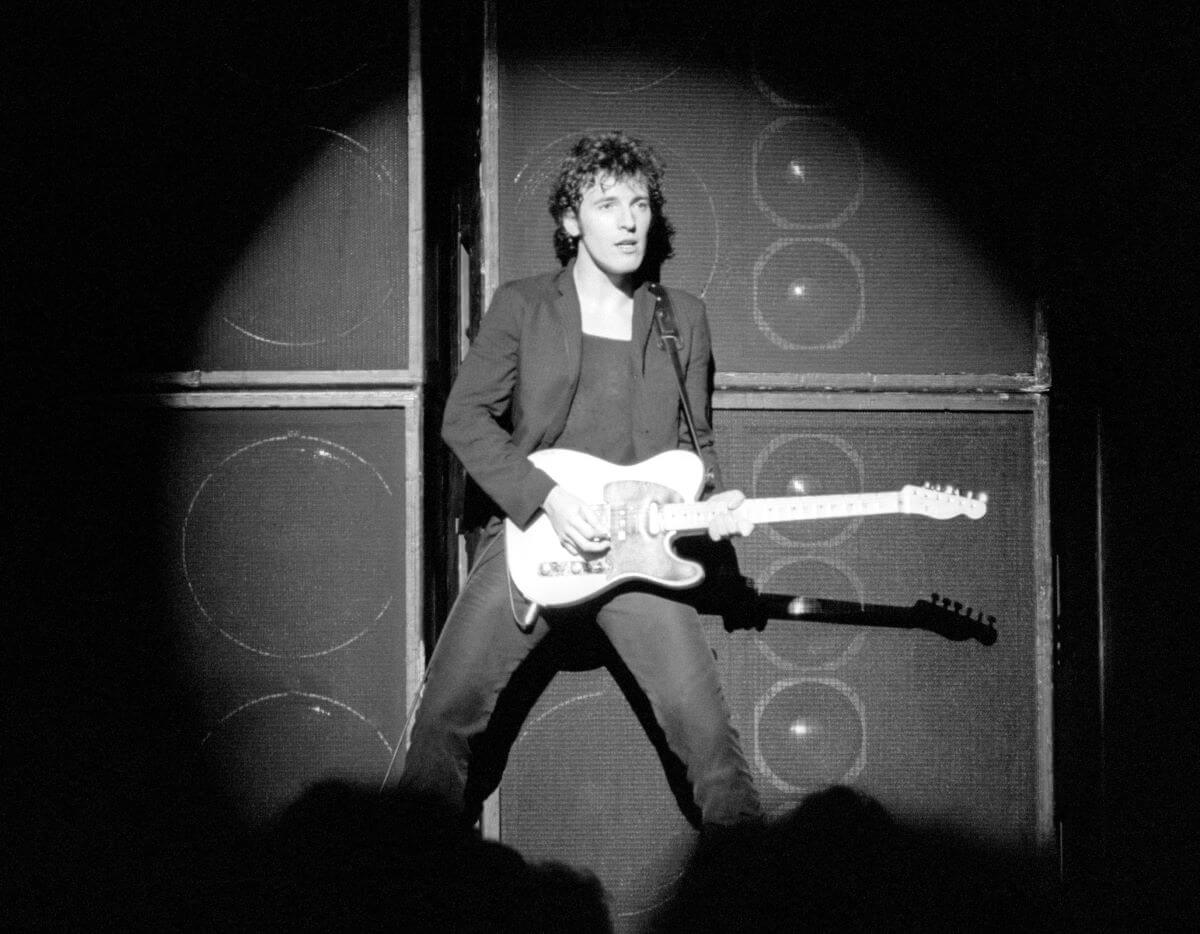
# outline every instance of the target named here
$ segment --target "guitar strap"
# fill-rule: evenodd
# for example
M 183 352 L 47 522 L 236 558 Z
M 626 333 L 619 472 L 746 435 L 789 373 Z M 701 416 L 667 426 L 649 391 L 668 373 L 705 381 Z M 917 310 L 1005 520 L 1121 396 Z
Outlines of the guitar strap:
M 667 351 L 672 361 L 677 381 L 680 400 L 688 430 L 696 453 L 703 461 L 686 388 L 685 377 L 678 351 L 681 341 L 671 302 L 664 287 L 658 283 L 648 283 L 648 289 L 655 298 L 654 321 L 658 331 L 658 346 Z

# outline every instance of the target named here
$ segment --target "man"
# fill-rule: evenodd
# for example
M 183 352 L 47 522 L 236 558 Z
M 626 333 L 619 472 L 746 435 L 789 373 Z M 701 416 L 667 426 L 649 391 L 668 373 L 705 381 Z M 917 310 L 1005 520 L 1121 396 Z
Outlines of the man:
M 560 272 L 509 283 L 498 290 L 447 401 L 442 436 L 497 507 L 476 551 L 475 563 L 433 653 L 412 730 L 401 786 L 444 796 L 474 821 L 480 801 L 464 802 L 472 739 L 486 729 L 500 691 L 539 640 L 568 614 L 572 626 L 583 616 L 605 634 L 646 693 L 672 751 L 683 761 L 704 824 L 730 824 L 759 815 L 759 801 L 723 696 L 713 658 L 695 609 L 659 587 L 627 585 L 567 611 L 543 610 L 527 630 L 521 624 L 529 607 L 510 581 L 505 560 L 501 513 L 522 528 L 544 512 L 566 550 L 591 558 L 608 548 L 609 531 L 600 512 L 532 464 L 527 455 L 546 448 L 570 448 L 625 465 L 692 443 L 681 418 L 678 386 L 671 359 L 651 335 L 653 304 L 646 273 L 669 254 L 670 227 L 662 213 L 661 164 L 650 148 L 618 132 L 582 139 L 564 161 L 551 202 Z M 719 477 L 709 416 L 710 337 L 702 301 L 670 289 L 699 449 L 714 486 Z M 750 532 L 754 526 L 731 513 L 744 499 L 737 490 L 710 497 L 727 505 L 707 530 L 714 540 Z

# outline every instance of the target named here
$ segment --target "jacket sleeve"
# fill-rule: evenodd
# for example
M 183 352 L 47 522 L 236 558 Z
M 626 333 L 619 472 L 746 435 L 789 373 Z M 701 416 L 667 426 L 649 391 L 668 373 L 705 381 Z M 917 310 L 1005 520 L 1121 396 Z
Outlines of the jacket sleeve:
M 447 399 L 442 426 L 442 437 L 476 482 L 514 522 L 524 527 L 532 518 L 556 483 L 543 471 L 536 468 L 515 445 L 511 434 L 501 422 L 509 411 L 519 376 L 521 330 L 527 303 L 516 289 L 502 287 L 496 294 Z
M 706 481 L 702 497 L 721 490 L 723 486 L 719 462 L 715 447 L 715 435 L 712 424 L 712 391 L 713 363 L 711 339 L 704 302 L 694 298 L 688 305 L 688 318 L 691 330 L 685 385 L 696 431 L 696 439 L 706 470 Z M 686 422 L 681 414 L 679 446 L 691 449 L 692 443 Z

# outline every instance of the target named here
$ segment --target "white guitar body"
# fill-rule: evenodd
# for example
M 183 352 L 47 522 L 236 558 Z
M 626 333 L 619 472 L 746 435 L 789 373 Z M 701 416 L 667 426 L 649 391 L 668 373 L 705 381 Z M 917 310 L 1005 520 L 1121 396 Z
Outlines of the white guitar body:
M 652 529 L 650 523 L 658 504 L 696 501 L 704 480 L 704 464 L 694 454 L 681 450 L 668 451 L 632 466 L 614 465 L 593 456 L 566 449 L 548 449 L 530 454 L 530 460 L 565 488 L 590 503 L 607 505 L 611 537 L 604 550 L 595 554 L 573 555 L 564 549 L 547 516 L 542 512 L 523 530 L 510 521 L 506 521 L 506 548 L 509 571 L 516 586 L 528 599 L 543 606 L 565 606 L 579 603 L 624 581 L 634 579 L 651 580 L 663 586 L 681 589 L 692 587 L 701 581 L 705 573 L 699 564 L 679 558 L 670 547 L 675 533 Z
M 525 530 L 506 521 L 506 555 L 511 579 L 527 599 L 544 607 L 576 605 L 628 580 L 645 580 L 666 588 L 683 589 L 699 584 L 705 574 L 700 564 L 676 556 L 670 544 L 677 533 L 692 534 L 706 530 L 715 511 L 726 507 L 696 501 L 704 479 L 704 465 L 696 455 L 684 450 L 668 451 L 632 466 L 614 465 L 593 456 L 566 449 L 549 449 L 532 454 L 529 459 L 559 484 L 590 504 L 602 507 L 610 538 L 593 553 L 574 555 L 564 549 L 548 517 L 540 512 Z M 889 492 L 747 499 L 734 513 L 755 523 L 765 523 L 899 513 L 915 513 L 942 520 L 964 515 L 975 520 L 986 513 L 986 495 L 924 485 Z

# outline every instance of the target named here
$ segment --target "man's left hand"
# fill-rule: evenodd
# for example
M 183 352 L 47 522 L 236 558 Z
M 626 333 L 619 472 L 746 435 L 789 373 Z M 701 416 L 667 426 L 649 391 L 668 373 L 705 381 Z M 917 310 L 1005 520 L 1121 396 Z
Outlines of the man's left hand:
M 708 535 L 714 542 L 734 536 L 748 536 L 754 529 L 754 523 L 733 513 L 745 500 L 745 495 L 739 490 L 728 490 L 713 495 L 706 500 L 707 505 L 724 505 L 726 508 L 716 510 L 708 526 Z

